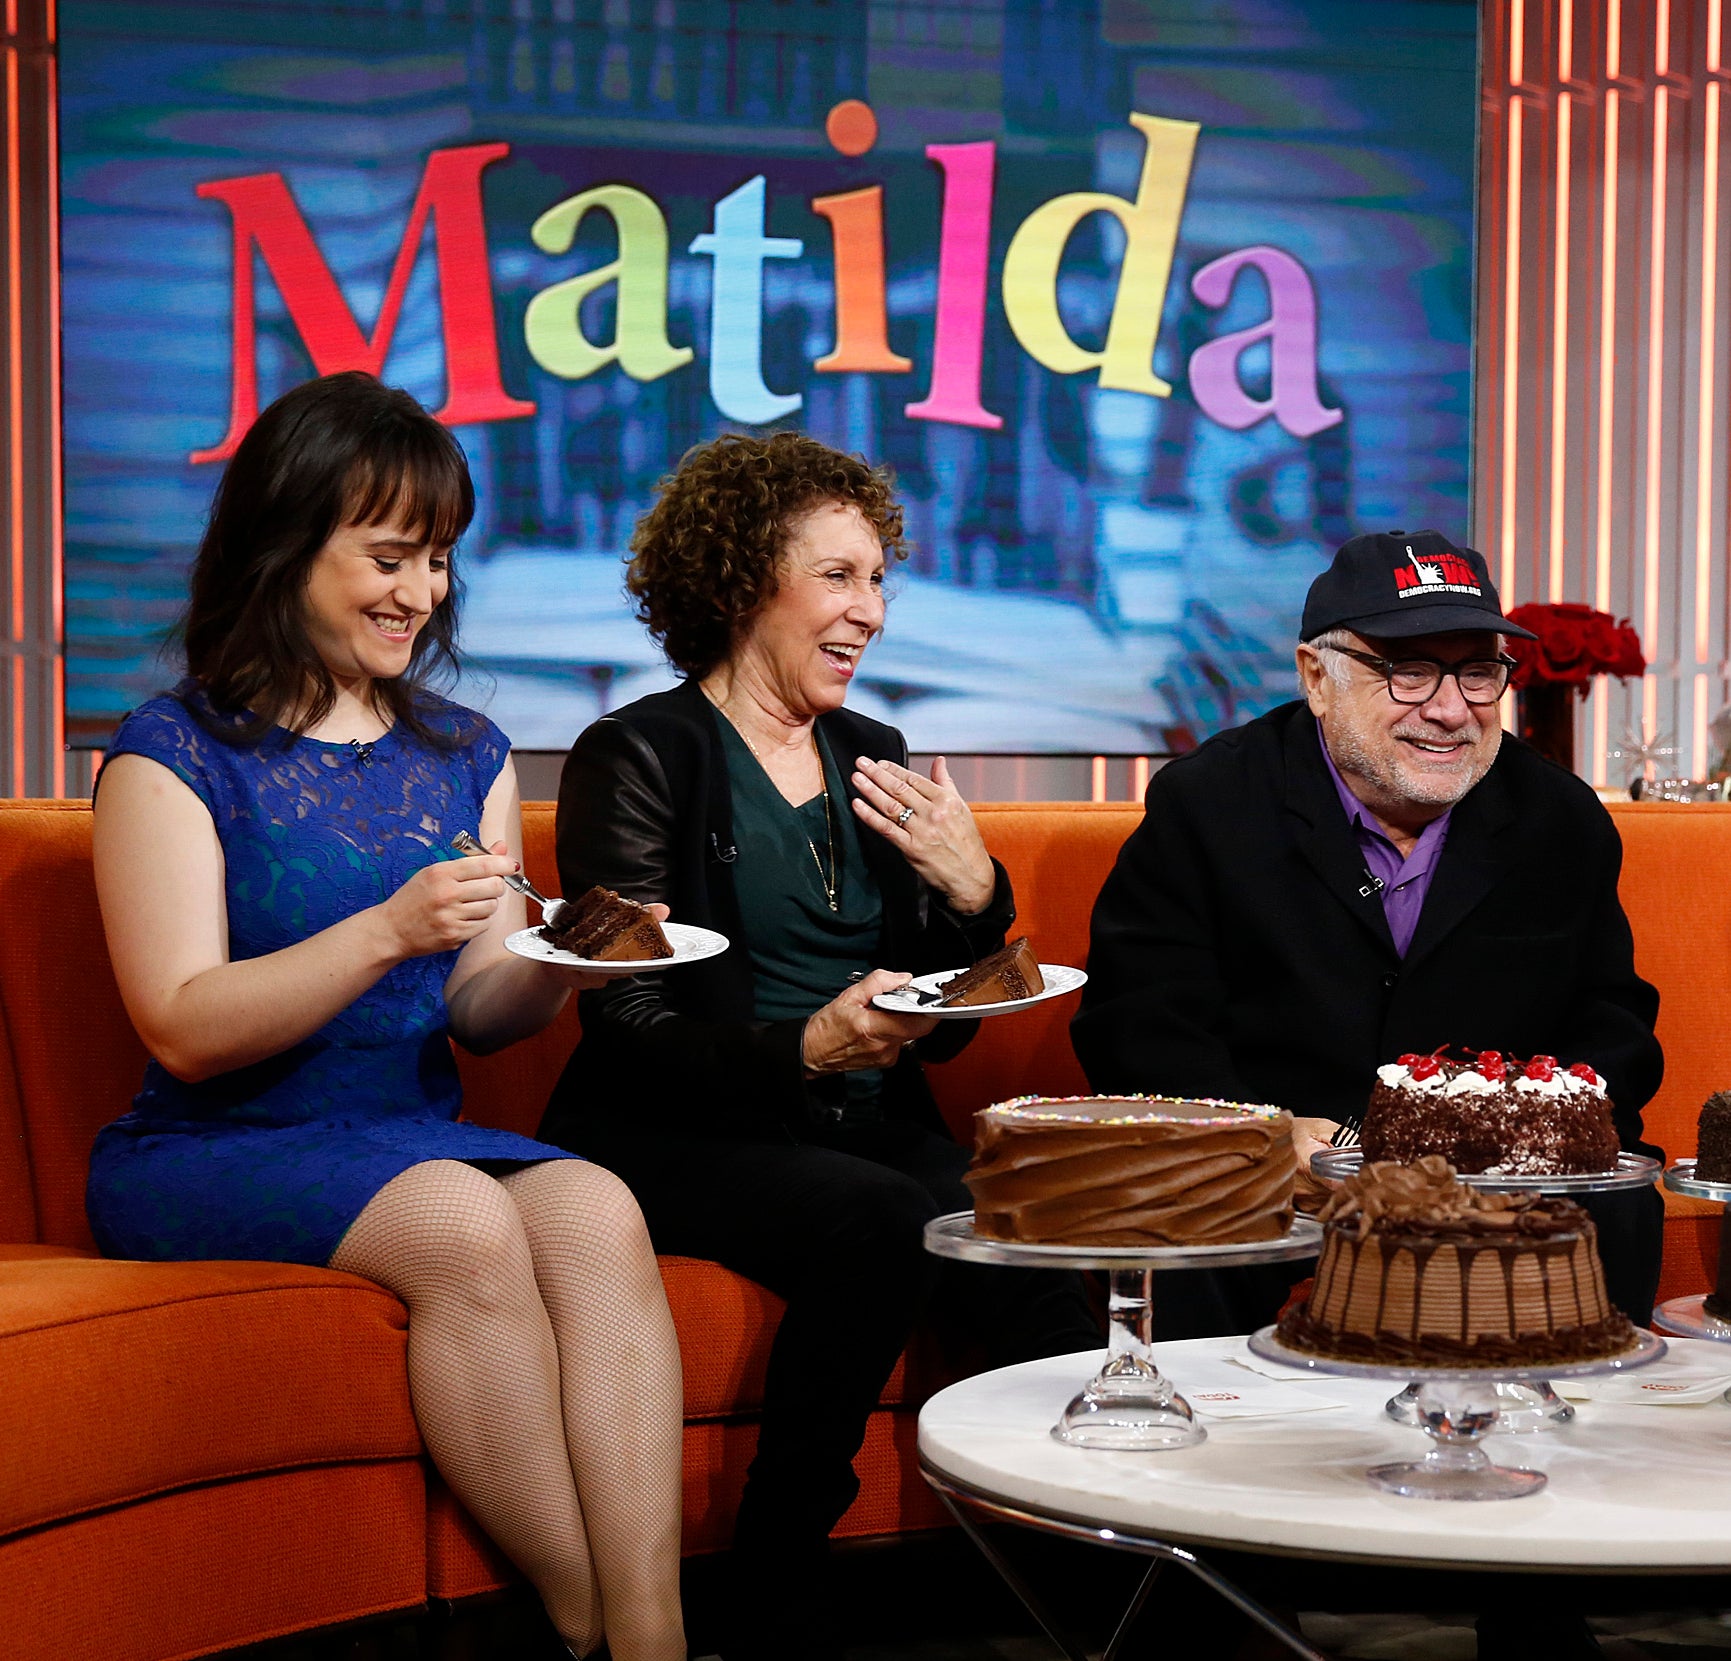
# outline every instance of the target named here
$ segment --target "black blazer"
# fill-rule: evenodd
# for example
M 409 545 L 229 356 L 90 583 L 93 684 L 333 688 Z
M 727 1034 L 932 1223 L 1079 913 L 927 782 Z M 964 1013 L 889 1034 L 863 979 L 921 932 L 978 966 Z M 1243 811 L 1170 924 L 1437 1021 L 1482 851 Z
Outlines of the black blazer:
M 694 681 L 645 698 L 595 722 L 580 736 L 563 765 L 555 839 L 563 894 L 573 897 L 599 882 L 638 902 L 666 902 L 675 921 L 716 929 L 733 941 L 730 951 L 695 965 L 617 981 L 581 995 L 582 1039 L 557 1084 L 541 1130 L 543 1138 L 578 1148 L 621 1126 L 748 1138 L 803 1139 L 824 1117 L 826 1082 L 805 1080 L 801 1051 L 804 1019 L 765 1022 L 754 1018 L 753 970 L 733 879 L 732 798 L 716 711 Z M 891 844 L 863 827 L 858 838 L 882 896 L 884 923 L 878 966 L 918 973 L 965 965 L 1001 947 L 1015 914 L 1009 881 L 999 865 L 993 900 L 979 916 L 961 917 L 929 889 Z M 898 731 L 843 709 L 819 717 L 818 726 L 845 773 L 858 755 L 907 763 L 907 745 Z M 941 1130 L 941 1121 L 916 1059 L 905 1053 L 884 1080 L 884 1111 Z M 978 1023 L 951 1020 L 920 1041 L 919 1052 L 927 1060 L 945 1060 L 966 1045 Z
M 1640 1148 L 1641 1112 L 1662 1079 L 1656 990 L 1634 972 L 1631 931 L 1616 892 L 1622 845 L 1610 817 L 1585 783 L 1506 735 L 1492 768 L 1457 806 L 1407 957 L 1397 955 L 1378 896 L 1367 893 L 1363 859 L 1324 762 L 1315 718 L 1295 702 L 1214 739 L 1157 772 L 1147 789 L 1145 821 L 1126 842 L 1093 910 L 1088 984 L 1071 1035 L 1092 1087 L 1278 1103 L 1300 1113 L 1338 1119 L 1363 1113 L 1378 1064 L 1447 1044 L 1588 1062 L 1607 1080 L 1623 1146 Z

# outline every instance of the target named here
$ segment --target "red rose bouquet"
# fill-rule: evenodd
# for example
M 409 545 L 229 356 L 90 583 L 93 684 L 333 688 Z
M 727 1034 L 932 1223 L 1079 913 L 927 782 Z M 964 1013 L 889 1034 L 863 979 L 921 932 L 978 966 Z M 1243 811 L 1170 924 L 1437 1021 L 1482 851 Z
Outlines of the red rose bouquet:
M 1517 663 L 1510 682 L 1517 691 L 1557 683 L 1578 686 L 1581 698 L 1586 696 L 1590 680 L 1603 673 L 1622 678 L 1642 675 L 1646 666 L 1638 635 L 1626 619 L 1620 621 L 1580 603 L 1528 603 L 1507 612 L 1509 620 L 1534 632 L 1537 640 L 1509 639 L 1506 647 Z

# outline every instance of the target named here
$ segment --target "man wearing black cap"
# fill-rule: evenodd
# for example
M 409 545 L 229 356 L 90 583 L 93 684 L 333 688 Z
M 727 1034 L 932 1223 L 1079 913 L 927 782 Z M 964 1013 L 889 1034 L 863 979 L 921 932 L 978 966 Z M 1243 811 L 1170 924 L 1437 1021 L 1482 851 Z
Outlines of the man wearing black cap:
M 1589 1063 L 1607 1080 L 1623 1147 L 1642 1152 L 1640 1112 L 1661 1081 L 1656 991 L 1634 972 L 1630 929 L 1617 895 L 1621 841 L 1589 786 L 1502 732 L 1498 707 L 1512 666 L 1500 637 L 1530 634 L 1505 620 L 1482 556 L 1426 531 L 1366 534 L 1346 543 L 1308 593 L 1296 659 L 1303 698 L 1218 736 L 1157 772 L 1147 791 L 1145 820 L 1126 843 L 1093 911 L 1088 985 L 1071 1034 L 1092 1088 L 1280 1103 L 1306 1121 L 1301 1159 L 1341 1121 L 1360 1118 L 1380 1064 L 1447 1045 Z M 1278 1269 L 1163 1275 L 1154 1319 L 1162 1337 L 1247 1332 L 1275 1317 L 1294 1276 Z M 1612 1299 L 1640 1324 L 1648 1321 L 1658 1281 L 1663 1206 L 1652 1188 L 1591 1197 Z

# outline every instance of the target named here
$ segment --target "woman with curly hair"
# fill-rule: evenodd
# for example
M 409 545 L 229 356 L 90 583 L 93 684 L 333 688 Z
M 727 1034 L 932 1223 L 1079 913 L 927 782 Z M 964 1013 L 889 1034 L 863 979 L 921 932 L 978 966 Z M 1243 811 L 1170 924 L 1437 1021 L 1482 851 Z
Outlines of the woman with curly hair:
M 767 1366 L 760 1437 L 736 1524 L 727 1661 L 840 1656 L 821 1590 L 828 1534 L 858 1491 L 851 1460 L 916 1316 L 930 1296 L 981 1339 L 993 1364 L 1096 1347 L 1099 1334 L 1075 1277 L 969 1266 L 952 1300 L 946 1270 L 921 1249 L 925 1222 L 970 1203 L 962 1178 L 969 1155 L 948 1136 L 916 1059 L 945 1060 L 969 1041 L 975 1024 L 885 1013 L 870 1000 L 921 973 L 964 965 L 1000 947 L 1015 913 L 1010 889 L 940 758 L 926 778 L 910 770 L 902 734 L 843 707 L 862 656 L 885 626 L 885 561 L 906 556 L 901 513 L 885 473 L 799 434 L 723 437 L 689 451 L 635 532 L 627 586 L 684 684 L 600 719 L 579 737 L 563 769 L 556 838 L 564 893 L 600 883 L 728 935 L 733 949 L 717 958 L 584 994 L 582 1040 L 557 1088 L 541 1133 L 621 1174 L 639 1199 L 658 1251 L 716 1259 L 787 1300 Z

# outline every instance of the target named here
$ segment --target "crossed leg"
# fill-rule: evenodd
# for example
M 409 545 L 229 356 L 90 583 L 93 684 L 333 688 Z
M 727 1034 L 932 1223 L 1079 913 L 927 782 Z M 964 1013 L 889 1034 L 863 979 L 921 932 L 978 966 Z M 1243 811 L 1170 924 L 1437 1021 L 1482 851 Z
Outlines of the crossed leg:
M 398 1294 L 409 1308 L 409 1383 L 417 1421 L 434 1462 L 466 1508 L 536 1586 L 558 1631 L 579 1656 L 606 1639 L 616 1661 L 685 1661 L 677 1587 L 681 1389 L 676 1341 L 644 1227 L 623 1185 L 597 1166 L 553 1161 L 566 1175 L 524 1184 L 538 1165 L 499 1181 L 459 1161 L 427 1161 L 401 1174 L 370 1201 L 331 1258 L 329 1266 L 368 1277 Z M 648 1402 L 637 1396 L 626 1434 L 592 1415 L 627 1399 L 630 1367 L 673 1383 Z M 585 1479 L 596 1485 L 597 1515 L 586 1521 Z

